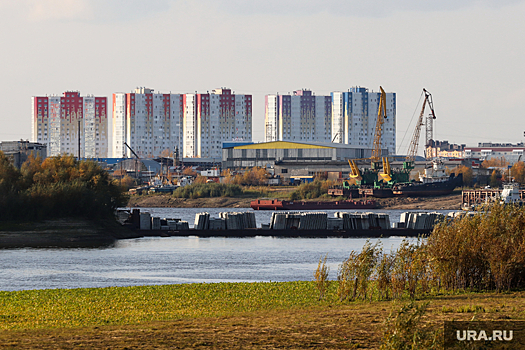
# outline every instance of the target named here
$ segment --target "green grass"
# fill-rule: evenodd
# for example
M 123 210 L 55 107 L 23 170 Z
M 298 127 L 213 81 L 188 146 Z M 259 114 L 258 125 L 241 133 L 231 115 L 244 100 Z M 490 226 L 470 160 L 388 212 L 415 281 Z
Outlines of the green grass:
M 23 329 L 130 324 L 152 321 L 172 320 L 185 318 L 229 316 L 236 313 L 264 310 L 287 309 L 312 305 L 319 305 L 317 292 L 313 282 L 291 282 L 281 283 L 271 282 L 269 283 L 235 283 L 189 284 L 154 286 L 98 288 L 86 289 L 59 289 L 4 292 L 0 292 L 0 329 Z

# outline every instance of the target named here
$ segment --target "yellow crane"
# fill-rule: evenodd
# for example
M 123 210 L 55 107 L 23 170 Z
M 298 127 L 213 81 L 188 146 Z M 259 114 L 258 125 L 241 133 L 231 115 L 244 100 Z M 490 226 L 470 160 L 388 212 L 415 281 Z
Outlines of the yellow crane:
M 380 85 L 380 95 L 377 120 L 375 128 L 373 149 L 371 158 L 351 159 L 348 160 L 351 170 L 350 177 L 360 180 L 362 179 L 362 175 L 356 163 L 357 160 L 371 160 L 371 169 L 378 169 L 381 167 L 380 160 L 382 161 L 382 166 L 383 172 L 379 174 L 383 181 L 391 181 L 391 168 L 387 157 L 381 157 L 382 151 L 382 145 L 381 141 L 382 137 L 382 132 L 384 121 L 387 117 L 386 110 L 386 94 L 383 88 Z

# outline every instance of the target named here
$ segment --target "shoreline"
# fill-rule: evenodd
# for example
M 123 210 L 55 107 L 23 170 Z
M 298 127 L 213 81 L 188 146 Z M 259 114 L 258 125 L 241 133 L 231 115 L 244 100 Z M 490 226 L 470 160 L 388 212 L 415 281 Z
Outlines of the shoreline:
M 135 195 L 130 197 L 127 207 L 132 207 L 139 208 L 143 207 L 160 208 L 250 208 L 250 201 L 258 199 L 253 197 L 245 198 L 223 197 L 189 199 L 181 198 L 176 198 L 170 195 L 162 194 L 154 195 Z M 443 209 L 460 210 L 462 197 L 461 192 L 443 196 L 429 197 L 399 197 L 374 199 L 378 205 L 377 209 L 383 209 L 414 210 L 418 209 L 425 210 L 438 210 Z
M 130 239 L 148 236 L 148 231 L 142 232 L 132 230 L 109 219 L 95 221 L 83 218 L 66 218 L 38 222 L 20 223 L 0 223 L 0 249 L 29 248 L 98 248 L 111 246 L 121 239 Z M 203 208 L 207 207 L 248 209 L 252 198 L 221 198 L 179 199 L 168 195 L 150 195 L 146 196 L 137 196 L 129 201 L 128 206 L 140 208 L 148 207 L 171 208 Z M 446 196 L 423 198 L 391 198 L 377 199 L 379 210 L 431 210 L 448 209 L 453 210 L 460 209 L 461 194 L 454 194 Z

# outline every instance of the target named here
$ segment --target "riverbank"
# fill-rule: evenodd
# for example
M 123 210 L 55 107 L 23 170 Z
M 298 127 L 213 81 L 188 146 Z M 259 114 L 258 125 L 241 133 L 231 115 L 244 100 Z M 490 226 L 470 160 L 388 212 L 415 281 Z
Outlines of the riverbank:
M 35 248 L 44 247 L 71 247 L 69 248 L 101 247 L 114 244 L 117 239 L 135 238 L 140 237 L 140 235 L 128 229 L 123 227 L 114 220 L 99 220 L 95 221 L 82 218 L 63 218 L 65 219 L 48 220 L 39 222 L 17 223 L 0 223 L 0 248 L 16 248 L 31 247 Z
M 0 348 L 48 349 L 65 348 L 149 348 L 164 349 L 183 348 L 202 349 L 206 348 L 225 349 L 237 348 L 248 349 L 263 349 L 274 348 L 379 349 L 385 328 L 385 322 L 391 312 L 396 313 L 408 300 L 392 301 L 340 302 L 336 294 L 336 283 L 333 282 L 325 298 L 319 302 L 314 282 L 298 281 L 296 282 L 187 284 L 155 286 L 63 290 L 41 290 L 0 293 L 3 303 L 0 325 Z M 425 296 L 418 303 L 430 303 L 417 329 L 431 332 L 443 330 L 443 321 L 494 320 L 523 320 L 522 302 L 525 292 L 509 292 L 504 294 L 488 293 L 449 293 Z
M 162 194 L 156 194 L 154 195 L 137 195 L 131 196 L 127 206 L 130 207 L 155 207 L 162 208 L 167 207 L 172 208 L 250 208 L 250 202 L 258 198 L 236 198 L 228 197 L 200 198 L 194 199 L 176 198 L 170 195 Z M 399 197 L 375 199 L 378 204 L 378 209 L 420 210 L 437 210 L 444 209 L 457 210 L 461 209 L 461 192 L 454 192 L 453 194 L 444 196 L 430 197 L 406 198 Z

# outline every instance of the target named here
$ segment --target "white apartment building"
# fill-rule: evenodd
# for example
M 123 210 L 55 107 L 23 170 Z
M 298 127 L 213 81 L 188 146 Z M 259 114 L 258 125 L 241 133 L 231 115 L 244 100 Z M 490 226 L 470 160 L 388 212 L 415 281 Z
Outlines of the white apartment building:
M 183 95 L 182 107 L 183 111 L 183 157 L 191 158 L 195 157 L 206 158 L 222 159 L 222 142 L 227 141 L 251 141 L 252 137 L 252 95 L 234 95 L 230 89 L 213 89 L 211 94 L 187 94 Z
M 361 87 L 355 87 L 346 92 L 332 92 L 332 140 L 336 143 L 342 143 L 355 146 L 361 148 L 373 148 L 375 134 L 375 130 L 380 99 L 380 92 L 369 92 L 368 89 Z M 382 149 L 388 149 L 389 154 L 395 154 L 396 150 L 396 132 L 395 128 L 396 124 L 396 93 L 386 93 L 386 118 L 382 127 Z
M 142 158 L 165 156 L 173 156 L 176 148 L 182 151 L 182 133 L 183 129 L 182 122 L 182 108 L 183 94 L 171 94 L 154 93 L 154 89 L 138 88 L 133 93 L 113 93 L 113 137 L 112 156 L 117 158 L 122 157 L 133 157 L 132 153 L 124 144 L 128 145 Z
M 107 110 L 107 97 L 86 96 L 82 97 L 78 91 L 68 91 L 59 96 L 32 96 L 32 141 L 47 145 L 48 156 L 68 154 L 83 158 L 106 158 L 108 153 Z
M 310 90 L 297 90 L 291 95 L 267 95 L 265 99 L 265 141 L 295 141 L 318 142 L 331 142 L 331 96 L 314 96 Z

